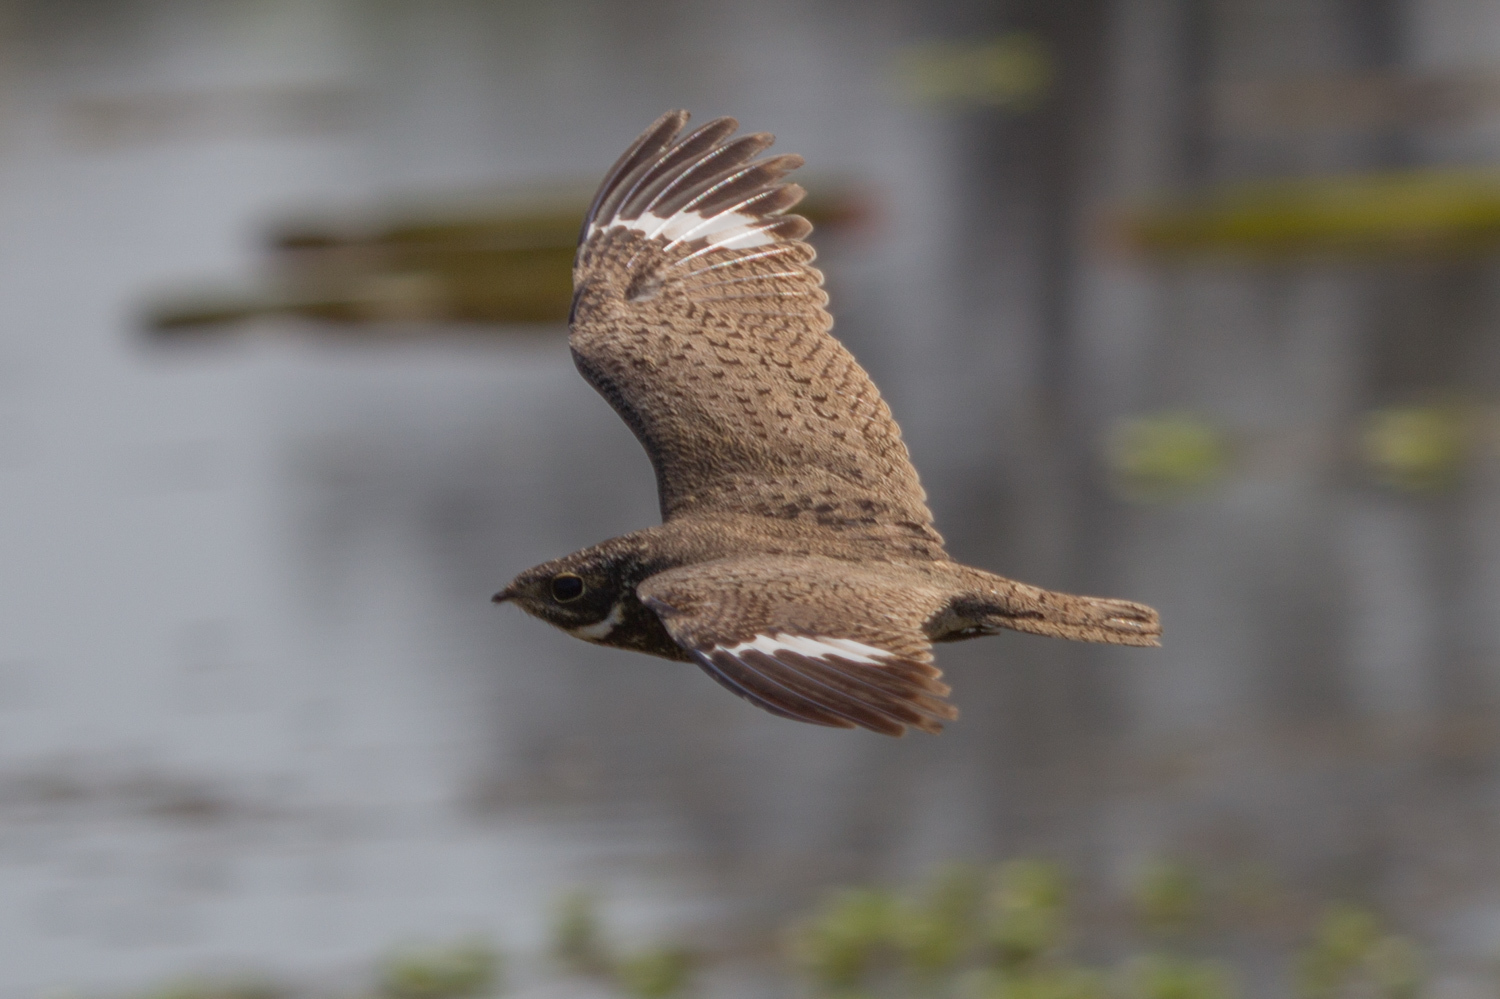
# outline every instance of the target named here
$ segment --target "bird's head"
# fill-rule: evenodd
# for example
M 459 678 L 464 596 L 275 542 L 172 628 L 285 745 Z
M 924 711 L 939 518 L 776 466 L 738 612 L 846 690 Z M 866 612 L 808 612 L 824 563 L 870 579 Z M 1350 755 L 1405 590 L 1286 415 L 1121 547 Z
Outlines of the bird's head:
M 544 563 L 523 572 L 493 598 L 496 603 L 513 602 L 528 613 L 584 639 L 599 641 L 619 622 L 624 598 L 633 595 L 633 583 L 625 578 L 617 559 L 596 549 L 590 549 Z

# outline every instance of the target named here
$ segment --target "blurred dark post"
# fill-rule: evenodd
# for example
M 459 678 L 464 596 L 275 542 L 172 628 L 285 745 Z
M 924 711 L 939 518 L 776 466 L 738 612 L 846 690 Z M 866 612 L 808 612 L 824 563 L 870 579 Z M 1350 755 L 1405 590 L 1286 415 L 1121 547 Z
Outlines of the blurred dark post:
M 1374 77 L 1379 75 L 1394 76 L 1401 71 L 1406 45 L 1405 18 L 1406 14 L 1404 0 L 1345 0 L 1344 20 L 1351 45 L 1351 61 L 1357 70 Z M 1370 137 L 1370 167 L 1393 168 L 1409 164 L 1415 158 L 1410 139 L 1400 125 L 1380 130 Z
M 1214 155 L 1212 128 L 1212 93 L 1214 38 L 1211 0 L 1177 0 L 1178 13 L 1177 70 L 1179 80 L 1177 118 L 1177 183 L 1188 190 L 1207 184 L 1213 175 Z
M 1085 178 L 1097 153 L 1110 5 L 1099 0 L 1025 0 L 980 8 L 956 2 L 930 9 L 921 22 L 924 34 L 967 39 L 1016 32 L 1035 36 L 1047 52 L 1052 78 L 1045 96 L 1031 109 L 974 108 L 954 113 L 957 178 L 953 196 L 963 207 L 952 250 L 962 327 L 944 347 L 953 372 L 979 363 L 994 381 L 963 396 L 967 413 L 951 415 L 951 428 L 973 427 L 947 467 L 937 471 L 937 491 L 950 505 L 937 511 L 956 557 L 1061 588 L 1094 588 L 1091 524 L 1100 523 L 1103 498 L 1090 465 L 1089 433 L 1078 412 L 1076 288 Z M 1088 810 L 1098 803 L 1108 725 L 1107 692 L 1086 648 L 1002 638 L 1002 648 L 952 647 L 944 656 L 961 668 L 967 717 L 983 716 L 984 724 L 957 728 L 944 748 L 949 764 L 973 771 L 974 811 L 983 818 L 987 849 L 998 854 L 1035 850 L 1081 862 L 1087 856 Z M 1023 399 L 1001 398 L 1003 358 L 1023 358 L 1031 373 Z
M 1184 205 L 1176 247 L 1158 243 L 1160 265 L 1148 273 L 1159 302 L 1146 408 L 1193 407 L 1262 433 L 1305 438 L 1284 450 L 1277 467 L 1242 468 L 1213 495 L 1141 516 L 1213 544 L 1219 564 L 1178 561 L 1170 570 L 1227 605 L 1214 646 L 1188 650 L 1235 687 L 1237 724 L 1256 717 L 1247 739 L 1267 756 L 1304 737 L 1332 756 L 1337 731 L 1406 742 L 1418 763 L 1405 768 L 1353 751 L 1344 763 L 1350 774 L 1317 807 L 1350 831 L 1333 844 L 1284 858 L 1333 891 L 1366 894 L 1388 889 L 1395 867 L 1386 816 L 1392 800 L 1462 800 L 1473 788 L 1421 738 L 1448 743 L 1494 714 L 1493 628 L 1483 622 L 1485 515 L 1494 497 L 1477 467 L 1423 484 L 1393 484 L 1359 462 L 1378 418 L 1450 418 L 1496 392 L 1494 337 L 1495 242 L 1489 207 L 1494 176 L 1480 164 L 1455 169 L 1445 131 L 1466 122 L 1451 110 L 1474 98 L 1435 99 L 1445 85 L 1458 95 L 1473 77 L 1416 72 L 1411 19 L 1426 15 L 1401 0 L 1346 0 L 1320 5 L 1180 1 L 1176 160 L 1159 182 Z M 1239 86 L 1276 94 L 1253 127 L 1225 112 L 1224 96 Z M 1287 822 L 1270 800 L 1287 792 L 1262 787 L 1262 837 Z M 1317 42 L 1288 51 L 1280 44 L 1291 31 L 1307 31 Z
M 1089 179 L 1101 151 L 1103 87 L 1107 72 L 1110 5 L 1100 0 L 1043 1 L 1018 5 L 1013 23 L 1044 38 L 1055 66 L 1052 93 L 1035 114 L 985 128 L 978 158 L 993 162 L 1005 155 L 1020 156 L 1009 195 L 1035 204 L 1034 228 L 1025 235 L 1036 267 L 1036 419 L 1028 453 L 1021 467 L 996 469 L 999 475 L 1025 477 L 1016 485 L 1032 494 L 1019 507 L 1034 514 L 993 526 L 997 537 L 1008 527 L 1015 559 L 992 559 L 1016 575 L 1047 579 L 1052 586 L 1088 593 L 1108 589 L 1098 566 L 1111 516 L 1097 471 L 1078 364 L 1081 255 Z M 1080 868 L 1099 856 L 1088 839 L 1107 800 L 1108 752 L 1113 728 L 1108 683 L 1091 648 L 1062 644 L 1027 643 L 1023 668 L 1000 670 L 1005 721 L 991 728 L 996 758 L 1008 758 L 1020 781 L 992 804 L 996 849 L 1060 850 Z M 1054 532 L 1055 548 L 1026 551 L 1030 524 L 1047 524 Z
M 1486 314 L 1495 267 L 1486 258 L 1461 255 L 1400 266 L 1367 278 L 1364 356 L 1366 361 L 1360 400 L 1364 409 L 1477 398 L 1485 392 L 1483 354 L 1494 316 Z M 1478 510 L 1473 489 L 1458 488 L 1409 496 L 1373 491 L 1362 502 L 1381 510 L 1375 514 L 1396 543 L 1415 538 L 1421 561 L 1408 567 L 1412 591 L 1425 595 L 1425 606 L 1409 608 L 1425 634 L 1423 661 L 1409 665 L 1427 677 L 1426 704 L 1413 706 L 1435 718 L 1462 716 L 1493 705 L 1496 693 L 1481 675 L 1468 615 L 1471 580 L 1471 532 Z M 1399 0 L 1349 0 L 1349 22 L 1358 60 L 1374 72 L 1397 75 L 1407 61 L 1406 4 Z M 1377 169 L 1421 165 L 1419 150 L 1407 126 L 1397 124 L 1372 137 L 1369 165 Z

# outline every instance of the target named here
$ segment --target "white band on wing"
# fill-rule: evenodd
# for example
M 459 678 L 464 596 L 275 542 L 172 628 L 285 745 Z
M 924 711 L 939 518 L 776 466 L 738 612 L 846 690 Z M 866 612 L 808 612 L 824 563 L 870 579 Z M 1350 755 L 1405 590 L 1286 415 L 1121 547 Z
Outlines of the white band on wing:
M 753 639 L 731 647 L 721 646 L 716 647 L 735 656 L 752 649 L 774 656 L 780 651 L 792 651 L 811 658 L 825 659 L 835 656 L 839 658 L 872 665 L 880 665 L 883 660 L 895 658 L 892 652 L 848 639 L 794 635 L 783 633 L 756 635 Z
M 711 245 L 740 249 L 778 242 L 777 238 L 759 228 L 768 220 L 734 212 L 706 216 L 692 211 L 679 211 L 674 215 L 664 218 L 648 212 L 636 219 L 628 220 L 615 217 L 603 224 L 596 223 L 591 227 L 590 235 L 602 229 L 615 228 L 631 229 L 642 232 L 648 239 L 661 235 L 671 241 L 685 237 L 690 240 L 707 239 Z

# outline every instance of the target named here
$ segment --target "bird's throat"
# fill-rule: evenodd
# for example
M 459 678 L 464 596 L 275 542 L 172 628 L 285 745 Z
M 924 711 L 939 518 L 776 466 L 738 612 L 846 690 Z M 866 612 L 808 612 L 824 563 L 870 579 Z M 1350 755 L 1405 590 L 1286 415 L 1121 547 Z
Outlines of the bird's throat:
M 614 631 L 622 622 L 624 613 L 624 601 L 617 601 L 611 608 L 608 614 L 603 620 L 590 624 L 568 629 L 569 633 L 583 640 L 598 643 L 604 643 Z

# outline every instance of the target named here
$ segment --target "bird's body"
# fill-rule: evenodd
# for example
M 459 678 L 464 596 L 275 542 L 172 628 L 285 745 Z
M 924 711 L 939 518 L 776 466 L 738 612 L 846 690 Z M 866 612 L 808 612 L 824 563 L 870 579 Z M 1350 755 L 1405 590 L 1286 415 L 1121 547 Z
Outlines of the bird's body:
M 664 523 L 527 570 L 498 596 L 585 640 L 696 663 L 721 683 L 762 708 L 797 720 L 901 734 L 909 724 L 934 732 L 955 715 L 932 661 L 931 644 L 1011 629 L 1089 641 L 1154 646 L 1161 631 L 1154 611 L 1139 604 L 1051 593 L 949 560 L 897 426 L 871 380 L 834 337 L 804 219 L 784 214 L 803 193 L 780 178 L 802 161 L 793 155 L 754 160 L 772 141 L 766 134 L 729 139 L 738 124 L 721 118 L 678 140 L 687 115 L 674 111 L 655 122 L 609 173 L 588 215 L 576 262 L 571 345 L 577 368 L 620 414 L 645 447 L 656 473 Z

